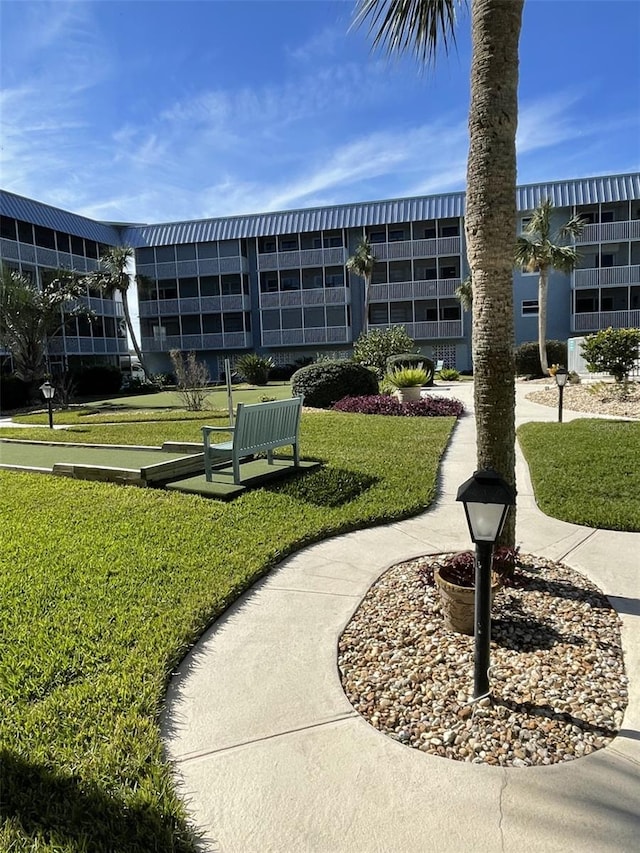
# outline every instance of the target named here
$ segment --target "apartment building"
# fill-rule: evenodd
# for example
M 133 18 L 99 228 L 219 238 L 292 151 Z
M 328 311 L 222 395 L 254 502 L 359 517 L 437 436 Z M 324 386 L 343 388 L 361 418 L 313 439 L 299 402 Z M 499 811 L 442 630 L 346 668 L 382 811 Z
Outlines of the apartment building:
M 16 270 L 40 285 L 54 276 L 57 270 L 64 269 L 86 273 L 97 269 L 99 256 L 107 248 L 120 243 L 118 228 L 0 190 L 0 261 L 5 268 Z M 117 363 L 119 358 L 129 356 L 121 302 L 105 297 L 103 293 L 87 289 L 85 301 L 94 313 L 91 322 L 85 317 L 69 318 L 60 333 L 49 342 L 51 367 L 54 371 L 64 369 L 71 360 L 86 361 L 105 360 Z
M 363 325 L 364 286 L 362 280 L 346 271 L 346 262 L 364 233 L 370 238 L 377 261 L 370 290 L 369 329 L 403 324 L 424 354 L 462 370 L 471 368 L 471 321 L 454 294 L 468 272 L 464 235 L 464 193 L 438 195 L 243 216 L 115 228 L 86 220 L 89 240 L 116 240 L 135 246 L 142 348 L 153 371 L 170 370 L 169 350 L 195 351 L 208 362 L 213 376 L 219 375 L 225 356 L 233 359 L 248 350 L 269 353 L 277 363 L 295 363 L 300 357 L 348 354 Z M 640 174 L 627 174 L 519 186 L 517 200 L 520 229 L 540 201 L 549 197 L 555 206 L 554 217 L 558 227 L 576 212 L 588 222 L 577 243 L 580 255 L 578 268 L 570 275 L 554 272 L 549 283 L 548 338 L 566 339 L 608 327 L 640 326 Z M 537 339 L 537 274 L 514 271 L 515 343 Z M 22 200 L 31 217 L 20 221 L 42 226 L 33 218 L 39 203 Z M 74 215 L 57 210 L 61 220 Z M 2 257 L 6 252 L 3 224 Z

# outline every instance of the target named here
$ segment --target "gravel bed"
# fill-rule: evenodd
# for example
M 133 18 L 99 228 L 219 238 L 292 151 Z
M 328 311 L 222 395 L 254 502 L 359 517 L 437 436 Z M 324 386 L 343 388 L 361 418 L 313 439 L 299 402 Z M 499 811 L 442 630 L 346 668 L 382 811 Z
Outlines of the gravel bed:
M 606 597 L 585 577 L 561 563 L 526 555 L 519 555 L 515 586 L 499 590 L 492 607 L 491 696 L 469 705 L 473 687 L 474 638 L 444 629 L 437 589 L 428 583 L 434 567 L 446 554 L 401 563 L 388 570 L 370 590 L 340 638 L 338 662 L 344 690 L 352 705 L 372 726 L 400 742 L 427 753 L 465 762 L 506 766 L 550 765 L 575 759 L 606 746 L 619 731 L 627 703 L 627 685 L 621 648 L 619 619 Z
M 636 383 L 630 387 L 634 390 L 625 398 L 621 397 L 622 388 L 611 383 L 566 385 L 563 396 L 563 407 L 572 411 L 586 412 L 615 417 L 634 418 L 640 418 L 640 385 Z M 549 388 L 539 386 L 533 393 L 527 394 L 527 399 L 536 403 L 557 408 L 559 393 L 554 380 L 551 386 L 547 380 L 542 380 Z

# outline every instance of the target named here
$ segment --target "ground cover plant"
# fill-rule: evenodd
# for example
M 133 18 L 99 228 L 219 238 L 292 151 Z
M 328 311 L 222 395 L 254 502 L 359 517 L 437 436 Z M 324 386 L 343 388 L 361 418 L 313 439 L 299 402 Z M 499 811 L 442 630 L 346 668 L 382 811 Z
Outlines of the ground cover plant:
M 430 417 L 451 416 L 458 417 L 464 412 L 464 405 L 459 400 L 428 396 L 422 398 L 418 401 L 410 402 L 400 402 L 396 397 L 388 395 L 370 395 L 358 397 L 346 397 L 334 404 L 333 408 L 335 411 L 365 414 L 410 417 Z
M 302 415 L 301 452 L 326 464 L 304 487 L 304 478 L 253 491 L 228 504 L 183 494 L 0 470 L 2 619 L 0 625 L 0 777 L 2 781 L 0 850 L 120 853 L 194 850 L 184 813 L 163 758 L 157 723 L 168 675 L 197 637 L 243 590 L 291 550 L 329 534 L 415 513 L 427 506 L 435 494 L 438 463 L 455 419 L 388 418 L 326 412 Z M 159 445 L 164 440 L 199 440 L 202 420 L 83 426 L 47 433 L 46 439 Z M 43 437 L 43 429 L 9 431 L 17 438 Z M 347 500 L 335 502 L 336 488 L 344 489 Z
M 541 510 L 551 516 L 573 523 L 614 530 L 640 531 L 640 422 L 578 419 L 568 423 L 527 423 L 518 428 L 518 437 L 529 467 L 537 502 Z

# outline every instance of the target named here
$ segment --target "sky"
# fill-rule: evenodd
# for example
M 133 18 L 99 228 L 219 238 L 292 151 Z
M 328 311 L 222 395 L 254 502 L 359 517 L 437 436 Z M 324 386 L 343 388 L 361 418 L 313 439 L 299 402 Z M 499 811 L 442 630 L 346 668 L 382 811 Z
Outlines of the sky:
M 7 190 L 104 221 L 156 223 L 449 192 L 465 189 L 471 24 L 467 11 L 460 11 L 456 47 L 426 70 L 413 58 L 392 59 L 373 49 L 366 27 L 353 29 L 354 0 L 16 0 L 0 0 L 0 185 Z M 640 170 L 640 2 L 636 0 L 526 0 L 520 47 L 518 182 L 526 183 Z

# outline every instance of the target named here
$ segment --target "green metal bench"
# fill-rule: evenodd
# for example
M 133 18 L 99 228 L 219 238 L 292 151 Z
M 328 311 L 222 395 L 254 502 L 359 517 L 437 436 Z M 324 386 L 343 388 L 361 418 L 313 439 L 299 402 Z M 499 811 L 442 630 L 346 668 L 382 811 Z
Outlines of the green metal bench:
M 266 452 L 269 466 L 273 464 L 273 450 L 278 447 L 293 446 L 294 465 L 299 467 L 299 429 L 303 398 L 296 397 L 289 399 L 248 405 L 239 403 L 237 407 L 235 425 L 220 427 L 206 426 L 202 427 L 204 446 L 205 477 L 208 482 L 212 481 L 213 466 L 231 460 L 233 468 L 233 484 L 240 484 L 240 460 L 258 453 Z M 214 444 L 211 443 L 211 434 L 217 432 L 232 432 L 232 440 Z

